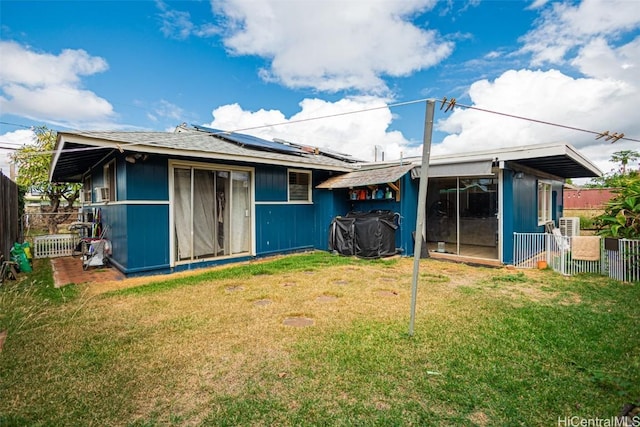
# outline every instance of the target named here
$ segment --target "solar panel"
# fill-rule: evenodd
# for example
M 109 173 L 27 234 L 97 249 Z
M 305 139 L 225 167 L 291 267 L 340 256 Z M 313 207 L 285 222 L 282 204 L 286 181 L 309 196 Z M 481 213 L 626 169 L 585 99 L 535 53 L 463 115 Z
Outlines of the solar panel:
M 220 130 L 197 125 L 191 125 L 197 130 L 211 133 L 218 137 L 240 145 L 267 151 L 272 151 L 290 154 L 303 154 L 303 151 L 295 147 L 271 141 L 266 140 L 250 135 L 235 133 L 230 133 Z

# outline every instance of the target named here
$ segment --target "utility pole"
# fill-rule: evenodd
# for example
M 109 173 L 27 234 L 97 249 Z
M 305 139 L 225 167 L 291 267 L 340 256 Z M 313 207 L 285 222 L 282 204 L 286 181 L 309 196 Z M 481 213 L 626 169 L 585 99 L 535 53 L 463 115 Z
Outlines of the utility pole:
M 411 295 L 411 308 L 409 330 L 409 335 L 413 336 L 414 332 L 415 314 L 416 308 L 417 290 L 422 243 L 426 209 L 426 202 L 428 179 L 428 171 L 432 138 L 433 125 L 435 106 L 435 100 L 427 100 L 425 116 L 425 123 L 423 141 L 423 148 L 419 188 L 417 207 L 417 217 L 414 244 L 414 260 Z

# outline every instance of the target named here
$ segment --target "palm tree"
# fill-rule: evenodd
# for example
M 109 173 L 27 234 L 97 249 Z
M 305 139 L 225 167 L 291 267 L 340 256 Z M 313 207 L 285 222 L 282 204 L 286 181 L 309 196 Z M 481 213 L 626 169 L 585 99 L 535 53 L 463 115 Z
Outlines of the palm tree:
M 636 160 L 640 158 L 640 154 L 636 151 L 632 150 L 621 150 L 623 151 L 614 152 L 611 157 L 611 161 L 616 162 L 621 162 L 621 171 L 623 176 L 626 175 L 626 167 L 629 162 Z

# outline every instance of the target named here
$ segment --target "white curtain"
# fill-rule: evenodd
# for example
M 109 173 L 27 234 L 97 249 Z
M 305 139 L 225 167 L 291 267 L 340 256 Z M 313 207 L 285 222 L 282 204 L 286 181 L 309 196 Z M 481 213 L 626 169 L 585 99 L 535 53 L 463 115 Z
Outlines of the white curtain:
M 250 229 L 251 225 L 250 218 L 250 193 L 249 178 L 250 176 L 248 172 L 234 172 L 232 174 L 232 193 L 231 224 L 232 228 L 231 233 L 232 238 L 231 247 L 232 253 L 248 252 L 250 249 Z
M 216 222 L 215 215 L 215 196 L 214 175 L 213 171 L 195 170 L 194 174 L 193 213 L 193 223 L 194 257 L 198 258 L 208 256 L 214 256 L 216 252 L 215 245 L 215 226 Z
M 174 169 L 174 211 L 175 233 L 178 251 L 177 256 L 178 260 L 191 258 L 192 254 L 191 249 L 191 231 L 192 227 L 191 222 L 191 169 Z
M 174 168 L 174 219 L 177 255 L 176 259 L 181 260 L 212 257 L 216 256 L 249 252 L 251 245 L 251 220 L 250 173 L 236 171 L 232 172 L 185 168 Z

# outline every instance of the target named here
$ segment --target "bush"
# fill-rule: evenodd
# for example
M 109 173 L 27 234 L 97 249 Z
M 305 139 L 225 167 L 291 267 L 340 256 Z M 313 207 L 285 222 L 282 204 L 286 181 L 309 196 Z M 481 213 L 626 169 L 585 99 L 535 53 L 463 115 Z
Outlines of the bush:
M 598 235 L 609 237 L 636 239 L 640 238 L 640 180 L 637 176 L 633 179 L 630 179 L 625 187 L 616 190 L 616 196 L 609 202 L 605 205 L 605 213 L 595 218 L 595 223 Z

